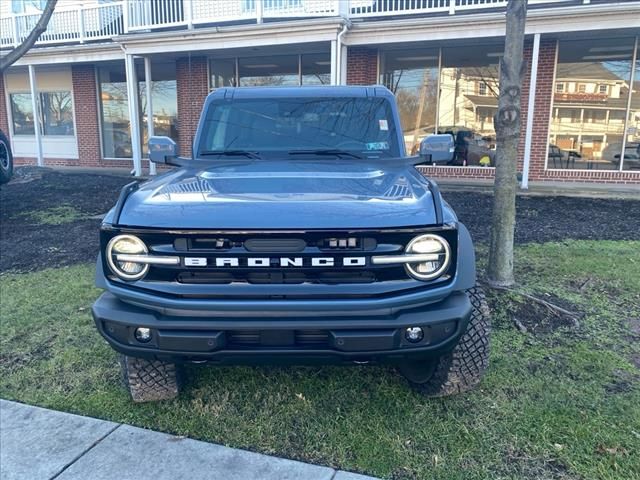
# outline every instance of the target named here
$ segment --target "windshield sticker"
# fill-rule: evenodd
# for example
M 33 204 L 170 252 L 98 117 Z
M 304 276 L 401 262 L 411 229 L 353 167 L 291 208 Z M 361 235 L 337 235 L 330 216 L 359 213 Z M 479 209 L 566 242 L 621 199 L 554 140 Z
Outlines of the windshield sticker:
M 381 131 L 388 131 L 388 121 L 385 119 L 380 119 L 379 122 L 379 127 Z
M 366 144 L 366 146 L 367 150 L 371 151 L 375 150 L 379 151 L 380 150 L 389 150 L 389 146 L 388 142 L 371 142 Z

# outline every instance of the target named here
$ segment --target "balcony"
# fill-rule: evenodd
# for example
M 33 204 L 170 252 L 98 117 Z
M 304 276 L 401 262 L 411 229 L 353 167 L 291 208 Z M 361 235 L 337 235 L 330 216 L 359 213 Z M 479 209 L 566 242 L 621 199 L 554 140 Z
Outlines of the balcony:
M 262 23 L 268 21 L 342 16 L 351 19 L 371 19 L 400 18 L 405 16 L 456 15 L 504 8 L 508 0 L 214 0 L 123 0 L 93 5 L 55 8 L 46 32 L 41 35 L 36 45 L 73 44 L 108 40 L 119 35 L 144 31 L 179 29 L 191 29 L 206 26 L 237 23 Z M 18 14 L 0 18 L 0 49 L 10 49 L 22 42 L 38 21 L 40 14 Z M 529 0 L 529 8 L 589 4 L 593 0 Z

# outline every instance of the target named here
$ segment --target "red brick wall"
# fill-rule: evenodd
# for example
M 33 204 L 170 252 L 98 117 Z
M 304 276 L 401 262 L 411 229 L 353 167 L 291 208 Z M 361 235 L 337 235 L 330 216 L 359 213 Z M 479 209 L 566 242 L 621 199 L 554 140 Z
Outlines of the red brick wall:
M 377 76 L 377 62 L 378 50 L 365 47 L 349 47 L 347 54 L 347 85 L 374 85 L 379 83 Z
M 454 178 L 477 179 L 490 179 L 494 178 L 494 169 L 486 167 L 453 167 L 431 166 L 419 166 L 418 169 L 421 173 L 429 177 L 436 178 Z
M 557 42 L 554 40 L 541 40 L 539 53 L 534 116 L 533 119 L 533 129 L 532 144 L 530 162 L 529 179 L 534 181 L 538 179 L 544 171 L 547 151 L 551 110 L 551 105 L 554 86 L 554 78 Z M 527 80 L 527 89 L 526 100 L 528 103 L 528 95 L 529 83 Z
M 518 152 L 518 173 L 523 171 L 524 149 L 526 136 L 528 105 L 531 73 L 532 51 L 533 44 L 532 40 L 525 40 L 523 55 L 525 70 L 521 92 L 521 113 L 520 117 L 521 125 L 521 134 L 519 139 Z
M 178 127 L 179 133 L 178 144 L 181 156 L 191 156 L 191 148 L 204 101 L 209 92 L 207 61 L 205 57 L 184 57 L 178 59 L 176 65 L 177 73 L 177 95 Z
M 83 166 L 101 166 L 100 135 L 98 117 L 99 116 L 95 68 L 90 64 L 72 65 L 72 78 L 76 132 L 78 147 L 79 160 L 77 164 Z

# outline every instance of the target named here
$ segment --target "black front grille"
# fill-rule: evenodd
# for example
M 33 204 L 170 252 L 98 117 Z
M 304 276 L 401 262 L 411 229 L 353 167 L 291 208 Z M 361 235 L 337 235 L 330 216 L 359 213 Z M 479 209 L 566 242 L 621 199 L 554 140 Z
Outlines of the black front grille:
M 256 287 L 252 293 L 259 296 L 288 295 L 280 289 L 272 292 L 262 287 L 266 285 L 325 285 L 329 286 L 346 285 L 337 295 L 352 295 L 348 285 L 387 284 L 389 289 L 394 291 L 418 287 L 401 264 L 373 264 L 370 257 L 402 254 L 407 244 L 418 235 L 436 230 L 425 228 L 416 229 L 340 231 L 236 232 L 171 232 L 132 230 L 103 233 L 102 243 L 106 246 L 110 238 L 119 233 L 131 233 L 141 238 L 149 248 L 150 254 L 178 256 L 181 260 L 179 265 L 153 265 L 144 279 L 136 283 L 136 287 L 152 290 L 159 289 L 158 282 L 172 282 L 191 287 L 176 295 L 205 297 L 209 295 L 220 295 L 219 290 L 215 293 L 206 291 L 206 285 L 217 286 L 242 284 Z M 440 284 L 450 280 L 455 272 L 457 245 L 457 230 L 451 228 L 437 230 L 450 244 L 453 255 L 450 271 L 430 284 Z M 334 265 L 313 264 L 320 258 L 332 258 Z M 282 258 L 295 259 L 297 261 L 282 265 Z M 357 263 L 349 264 L 347 259 L 360 258 Z M 359 296 L 365 294 L 364 290 L 354 288 Z M 236 264 L 229 264 L 228 259 L 233 259 Z M 419 287 L 431 285 L 422 282 Z M 306 294 L 317 295 L 310 290 Z M 105 272 L 110 270 L 105 263 Z M 187 262 L 188 258 L 198 262 Z M 321 296 L 321 288 L 316 293 Z M 256 265 L 258 259 L 262 264 Z
M 377 281 L 375 273 L 370 271 L 342 272 L 343 271 L 329 272 L 299 272 L 281 271 L 234 273 L 200 272 L 194 272 L 190 271 L 179 273 L 177 278 L 180 283 L 189 284 L 226 284 L 244 282 L 251 284 L 301 284 L 305 283 L 322 284 L 335 284 L 372 283 Z
M 279 330 L 275 331 L 265 330 L 234 330 L 226 332 L 227 347 L 238 348 L 275 347 L 320 348 L 329 346 L 329 333 L 325 330 Z

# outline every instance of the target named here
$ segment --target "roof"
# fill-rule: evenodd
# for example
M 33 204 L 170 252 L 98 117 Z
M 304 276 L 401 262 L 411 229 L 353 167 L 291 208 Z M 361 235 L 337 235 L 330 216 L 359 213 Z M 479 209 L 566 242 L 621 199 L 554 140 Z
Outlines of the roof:
M 464 96 L 476 106 L 497 107 L 498 105 L 498 101 L 497 97 L 493 96 L 494 95 L 489 96 L 471 95 L 466 95 Z
M 386 97 L 393 98 L 393 95 L 386 87 L 378 85 L 379 86 L 300 86 L 266 87 L 225 87 L 217 89 L 209 95 L 209 98 L 267 98 L 334 97 Z
M 580 62 L 576 63 L 559 63 L 557 67 L 556 80 L 579 79 L 605 81 L 622 81 L 623 79 L 610 70 L 604 67 L 602 63 L 589 63 Z

